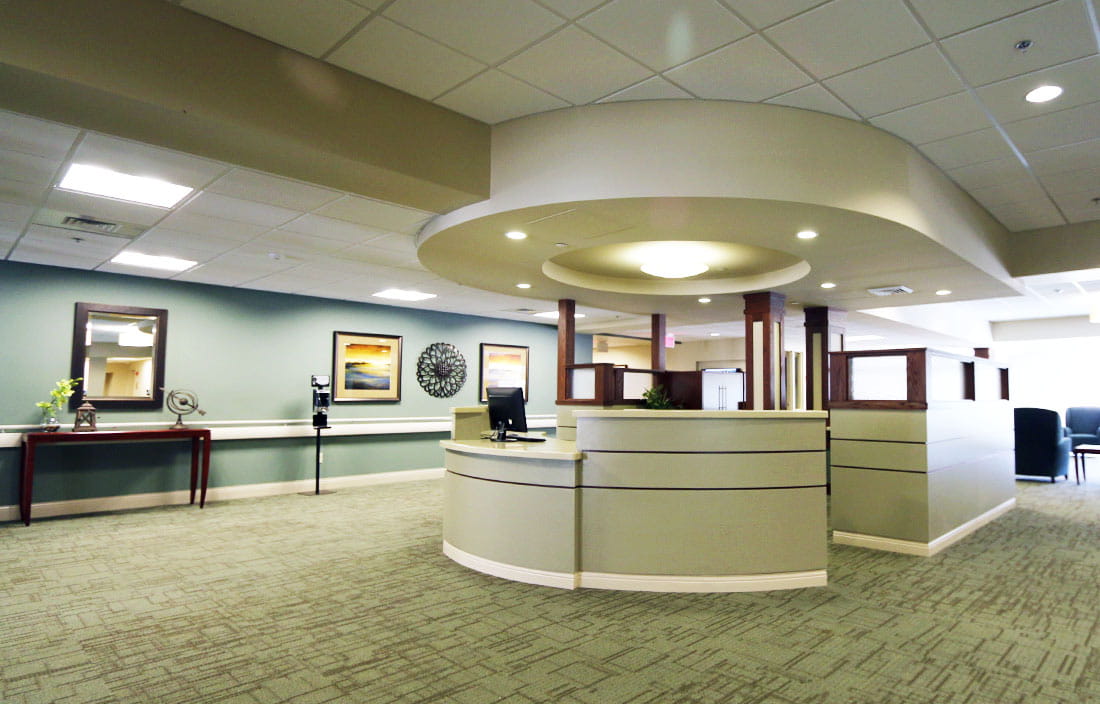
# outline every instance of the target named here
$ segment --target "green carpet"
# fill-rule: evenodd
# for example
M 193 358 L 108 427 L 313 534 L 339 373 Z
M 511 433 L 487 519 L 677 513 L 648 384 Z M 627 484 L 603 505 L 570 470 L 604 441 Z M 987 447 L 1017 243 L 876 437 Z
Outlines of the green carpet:
M 267 703 L 375 702 L 754 703 L 1080 703 L 1100 700 L 1100 484 L 1018 482 L 1019 507 L 933 559 L 830 546 L 828 588 L 747 594 L 667 594 L 558 590 L 509 582 L 467 570 L 440 554 L 441 482 L 431 481 L 348 490 L 320 497 L 288 496 L 91 516 L 0 525 L 0 702 L 218 702 Z

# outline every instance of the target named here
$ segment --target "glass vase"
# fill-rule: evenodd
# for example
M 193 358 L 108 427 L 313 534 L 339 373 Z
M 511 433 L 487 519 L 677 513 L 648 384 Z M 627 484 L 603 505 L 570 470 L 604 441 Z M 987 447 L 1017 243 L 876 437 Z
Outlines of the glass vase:
M 41 427 L 42 431 L 47 432 L 55 432 L 59 430 L 61 424 L 54 411 L 43 412 Z

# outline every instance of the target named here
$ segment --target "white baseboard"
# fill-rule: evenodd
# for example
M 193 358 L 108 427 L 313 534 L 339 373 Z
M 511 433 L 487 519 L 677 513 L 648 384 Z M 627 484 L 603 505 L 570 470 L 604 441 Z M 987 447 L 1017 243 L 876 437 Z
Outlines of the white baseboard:
M 537 585 L 568 589 L 574 589 L 578 586 L 575 573 L 557 572 L 521 567 L 487 559 L 472 554 L 455 547 L 444 539 L 443 544 L 443 553 L 455 562 L 478 572 L 514 581 Z
M 928 543 L 833 530 L 832 539 L 834 543 L 911 555 L 927 557 L 934 555 L 952 545 L 1015 507 L 1016 499 L 1012 498 Z
M 565 589 L 587 588 L 632 591 L 673 592 L 741 592 L 775 590 L 827 586 L 827 570 L 769 574 L 716 576 L 644 575 L 585 572 L 556 572 L 516 566 L 480 557 L 459 549 L 445 540 L 443 544 L 443 553 L 457 563 L 476 571 L 513 581 Z
M 32 504 L 32 519 L 131 509 L 187 504 L 190 500 L 190 491 L 186 489 L 174 491 L 90 498 Z M 314 491 L 316 484 L 315 478 L 298 480 L 208 488 L 207 503 L 232 499 L 251 498 Z M 441 468 L 431 468 L 325 478 L 321 479 L 322 490 L 435 479 L 442 479 L 445 470 Z M 0 506 L 0 521 L 20 521 L 18 505 Z

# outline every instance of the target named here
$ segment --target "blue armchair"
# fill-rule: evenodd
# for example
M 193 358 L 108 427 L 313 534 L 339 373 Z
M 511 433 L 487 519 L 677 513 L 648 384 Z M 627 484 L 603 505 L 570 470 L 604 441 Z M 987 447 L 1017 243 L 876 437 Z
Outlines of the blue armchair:
M 1066 427 L 1073 447 L 1083 444 L 1100 444 L 1100 407 L 1072 407 L 1067 410 L 1066 417 Z
M 1052 483 L 1058 475 L 1068 478 L 1068 470 L 1071 446 L 1071 438 L 1065 436 L 1060 417 L 1056 411 L 1036 408 L 1015 408 L 1014 413 L 1015 453 L 1015 475 L 1050 477 Z

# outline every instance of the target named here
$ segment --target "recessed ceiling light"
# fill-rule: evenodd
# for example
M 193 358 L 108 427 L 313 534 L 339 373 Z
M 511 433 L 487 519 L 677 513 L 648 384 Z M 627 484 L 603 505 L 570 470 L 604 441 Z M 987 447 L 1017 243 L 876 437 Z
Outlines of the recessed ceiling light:
M 513 230 L 505 233 L 506 237 L 513 240 L 522 240 L 527 238 L 527 234 L 521 231 Z
M 820 287 L 826 289 L 830 289 L 836 287 L 837 284 L 833 282 L 824 282 L 820 284 Z
M 640 270 L 652 276 L 675 279 L 692 277 L 705 272 L 709 270 L 709 266 L 703 263 L 672 259 L 665 261 L 651 261 L 640 266 Z
M 135 252 L 121 252 L 112 259 L 111 263 L 168 271 L 183 271 L 197 265 L 196 261 L 166 256 L 147 255 Z
M 94 195 L 165 208 L 171 208 L 192 192 L 192 188 L 157 179 L 130 175 L 91 165 L 73 163 L 60 183 L 58 188 Z
M 698 302 L 704 304 L 710 303 L 712 299 L 708 297 L 702 297 L 698 299 Z
M 935 294 L 939 296 L 944 296 L 949 295 L 953 292 L 952 291 L 947 289 L 940 289 L 935 292 Z
M 436 294 L 426 293 L 413 290 L 406 290 L 391 288 L 371 294 L 375 297 L 405 301 L 418 301 L 430 299 L 436 297 Z
M 635 249 L 632 256 L 642 272 L 661 278 L 678 279 L 696 276 L 710 270 L 706 260 L 714 255 L 712 248 L 702 243 L 674 241 L 653 241 L 642 244 Z
M 527 283 L 518 283 L 517 282 L 516 287 L 522 289 L 529 289 L 531 288 L 531 284 Z
M 1032 90 L 1025 95 L 1025 100 L 1032 103 L 1042 103 L 1050 101 L 1060 96 L 1063 92 L 1063 88 L 1056 85 L 1043 85 Z
M 807 240 L 813 239 L 817 237 L 818 233 L 812 230 L 802 230 L 797 233 L 796 237 L 800 239 Z
M 554 244 L 554 246 L 560 248 L 564 248 L 569 247 L 569 244 L 564 242 L 558 242 Z
M 712 332 L 708 334 L 712 337 L 716 337 L 720 336 L 720 333 L 716 332 Z
M 534 314 L 534 317 L 537 317 L 551 319 L 557 319 L 559 315 L 558 311 L 548 311 Z M 579 313 L 575 313 L 573 318 L 582 318 L 586 317 L 585 314 Z

